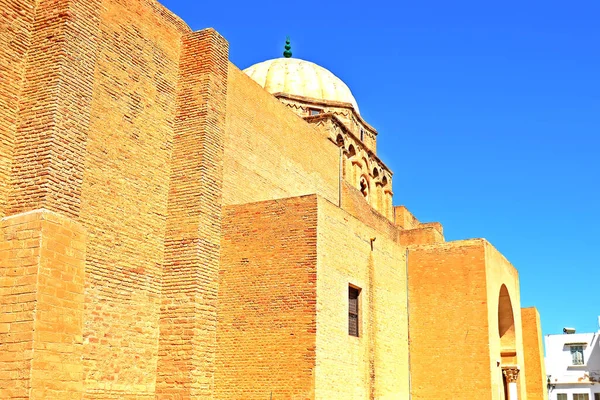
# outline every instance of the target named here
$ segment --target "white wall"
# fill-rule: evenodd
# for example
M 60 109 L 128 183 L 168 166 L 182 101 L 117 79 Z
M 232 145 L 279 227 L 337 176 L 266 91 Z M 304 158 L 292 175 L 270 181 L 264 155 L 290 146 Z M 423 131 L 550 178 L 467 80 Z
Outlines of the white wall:
M 594 393 L 600 393 L 600 383 L 593 383 L 590 379 L 600 382 L 600 347 L 599 342 L 600 332 L 594 333 L 584 333 L 549 335 L 545 335 L 545 343 L 546 355 L 545 360 L 546 372 L 550 377 L 551 384 L 556 386 L 550 393 L 549 400 L 555 400 L 558 393 L 567 393 L 567 400 L 572 400 L 572 393 L 588 393 L 590 400 L 594 400 Z M 584 365 L 577 366 L 572 364 L 572 358 L 569 343 L 583 343 Z

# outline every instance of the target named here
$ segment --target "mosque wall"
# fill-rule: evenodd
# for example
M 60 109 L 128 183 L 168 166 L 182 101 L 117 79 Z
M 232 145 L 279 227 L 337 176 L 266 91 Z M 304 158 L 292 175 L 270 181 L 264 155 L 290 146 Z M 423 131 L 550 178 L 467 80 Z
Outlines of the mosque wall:
M 526 387 L 527 377 L 524 361 L 523 334 L 521 322 L 520 290 L 518 272 L 503 255 L 488 242 L 484 240 L 486 279 L 489 337 L 488 342 L 490 358 L 489 362 L 492 373 L 492 399 L 502 399 L 501 393 L 503 385 L 501 368 L 515 365 L 520 368 L 519 376 L 517 382 L 520 399 L 527 399 L 527 391 Z M 510 316 L 513 325 L 504 333 L 502 327 L 507 325 L 507 310 L 503 309 L 504 305 L 510 305 Z
M 337 204 L 339 196 L 339 149 L 327 139 L 327 135 L 309 124 L 296 115 L 236 67 L 230 63 L 228 79 L 227 111 L 223 179 L 223 201 L 225 205 L 259 201 L 316 193 Z
M 10 184 L 9 180 L 12 163 L 16 130 L 18 124 L 19 96 L 22 89 L 25 70 L 25 60 L 30 43 L 34 19 L 34 0 L 5 0 L 0 3 L 2 11 L 0 15 L 0 42 L 4 45 L 0 47 L 0 94 L 0 218 L 4 216 Z
M 216 390 L 214 398 L 221 399 L 301 399 L 314 398 L 317 271 L 317 196 L 307 196 L 224 207 L 221 266 L 218 311 Z
M 316 381 L 315 386 L 316 398 L 323 399 L 343 398 L 362 399 L 409 399 L 408 331 L 405 250 L 380 231 L 369 226 L 324 199 L 319 197 L 318 239 L 317 290 Z M 360 289 L 358 318 L 359 322 L 358 337 L 349 335 L 348 306 L 349 286 Z
M 526 372 L 526 390 L 527 394 L 526 398 L 530 400 L 548 400 L 547 380 L 545 368 L 543 344 L 542 343 L 542 331 L 539 313 L 535 307 L 521 308 L 521 323 L 523 332 L 524 365 Z
M 465 400 L 498 398 L 492 397 L 491 372 L 484 367 L 490 364 L 487 295 L 486 290 L 485 249 L 483 240 L 475 239 L 448 243 L 408 247 L 409 327 L 410 335 L 411 383 L 412 399 L 417 400 L 428 400 L 440 397 Z
M 99 37 L 94 79 L 82 190 L 80 222 L 88 229 L 84 321 L 84 346 L 83 359 L 86 398 L 105 398 L 108 394 L 122 398 L 154 398 L 157 369 L 162 268 L 164 263 L 164 246 L 173 141 L 173 127 L 175 123 L 181 39 L 190 29 L 156 2 L 104 0 L 98 6 Z

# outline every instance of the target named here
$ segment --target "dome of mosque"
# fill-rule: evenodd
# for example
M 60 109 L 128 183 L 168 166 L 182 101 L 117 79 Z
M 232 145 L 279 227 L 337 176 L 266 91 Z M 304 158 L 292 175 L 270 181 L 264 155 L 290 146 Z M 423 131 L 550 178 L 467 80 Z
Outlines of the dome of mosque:
M 243 71 L 266 90 L 272 94 L 279 93 L 302 96 L 319 100 L 326 100 L 350 103 L 358 114 L 359 110 L 356 101 L 347 85 L 340 79 L 328 70 L 314 63 L 296 58 L 284 57 L 261 62 L 247 68 Z

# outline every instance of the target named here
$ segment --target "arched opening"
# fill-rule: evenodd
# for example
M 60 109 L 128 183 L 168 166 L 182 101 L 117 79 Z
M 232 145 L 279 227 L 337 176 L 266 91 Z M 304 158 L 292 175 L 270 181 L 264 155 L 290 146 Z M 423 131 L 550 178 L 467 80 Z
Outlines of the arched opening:
M 377 168 L 373 168 L 373 172 L 372 173 L 373 177 L 377 178 L 379 176 L 379 172 Z
M 503 284 L 500 290 L 498 308 L 498 331 L 500 340 L 501 350 L 503 352 L 512 351 L 516 351 L 515 334 L 515 325 L 512 304 L 509 293 L 506 286 Z
M 513 310 L 511 299 L 507 287 L 503 284 L 500 289 L 498 304 L 498 333 L 500 341 L 500 352 L 502 367 L 502 387 L 503 399 L 512 400 L 511 390 L 515 390 L 516 380 L 516 375 L 511 373 L 517 361 L 515 334 L 515 326 Z
M 365 176 L 361 176 L 360 180 L 359 189 L 360 191 L 363 195 L 366 200 L 369 201 L 369 185 L 368 181 Z
M 336 138 L 336 143 L 338 146 L 343 148 L 345 144 L 344 141 L 343 136 L 340 134 L 338 134 Z
M 353 145 L 351 144 L 348 149 L 348 157 L 350 158 L 355 156 L 356 155 L 356 151 Z

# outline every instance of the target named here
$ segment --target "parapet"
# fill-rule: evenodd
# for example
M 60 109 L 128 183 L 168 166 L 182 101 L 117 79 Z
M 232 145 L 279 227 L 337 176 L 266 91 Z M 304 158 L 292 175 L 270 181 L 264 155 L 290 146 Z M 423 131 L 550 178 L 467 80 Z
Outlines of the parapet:
M 401 229 L 399 233 L 399 241 L 401 245 L 420 245 L 446 242 L 443 235 L 443 226 L 438 222 L 432 222 L 422 223 L 404 206 L 396 206 L 394 209 L 394 224 Z

